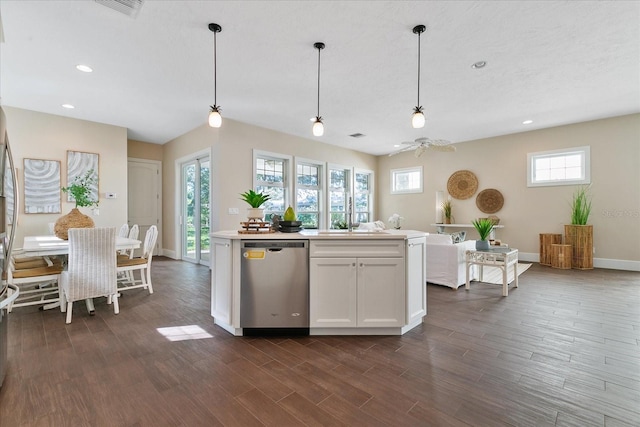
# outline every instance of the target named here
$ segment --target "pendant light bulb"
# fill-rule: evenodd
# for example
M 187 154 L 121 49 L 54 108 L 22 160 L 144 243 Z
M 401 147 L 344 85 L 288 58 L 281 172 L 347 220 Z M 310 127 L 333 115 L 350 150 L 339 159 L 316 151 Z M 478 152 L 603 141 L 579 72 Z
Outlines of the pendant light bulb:
M 210 127 L 215 128 L 220 128 L 222 123 L 222 119 L 221 115 L 219 111 L 219 107 L 215 106 L 211 106 L 211 109 L 208 118 L 208 123 Z
M 418 128 L 423 128 L 425 125 L 425 117 L 422 110 L 422 107 L 414 107 L 414 112 L 412 116 L 412 127 L 417 129 Z
M 217 63 L 216 59 L 217 53 L 217 49 L 216 34 L 222 31 L 222 29 L 220 25 L 213 23 L 208 24 L 209 29 L 214 35 L 214 54 L 213 59 L 214 71 L 213 75 L 214 79 L 214 105 L 210 106 L 210 110 L 208 118 L 208 123 L 210 127 L 216 128 L 220 128 L 222 123 L 222 118 L 220 113 L 221 109 L 219 105 L 217 105 Z
M 315 121 L 314 121 L 312 129 L 314 137 L 315 136 L 323 136 L 324 132 L 324 126 L 321 117 L 316 117 Z

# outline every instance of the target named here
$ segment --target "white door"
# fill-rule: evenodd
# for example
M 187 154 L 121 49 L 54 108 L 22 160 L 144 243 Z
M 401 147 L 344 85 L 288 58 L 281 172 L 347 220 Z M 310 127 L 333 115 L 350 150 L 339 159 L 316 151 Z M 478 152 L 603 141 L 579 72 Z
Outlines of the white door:
M 128 159 L 128 222 L 129 226 L 138 224 L 140 233 L 139 240 L 144 241 L 145 234 L 151 225 L 156 225 L 159 231 L 158 238 L 154 252 L 155 256 L 161 244 L 161 162 L 141 159 Z M 136 255 L 141 251 L 137 250 Z
M 210 249 L 210 206 L 209 202 L 210 194 L 209 184 L 210 180 L 210 163 L 208 155 L 203 155 L 182 164 L 182 260 L 209 265 Z

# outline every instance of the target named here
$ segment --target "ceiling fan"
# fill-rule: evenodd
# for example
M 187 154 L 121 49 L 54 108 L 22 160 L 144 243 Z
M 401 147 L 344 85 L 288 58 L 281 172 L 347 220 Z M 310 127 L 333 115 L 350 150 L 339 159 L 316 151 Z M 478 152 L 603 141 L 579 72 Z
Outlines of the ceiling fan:
M 438 139 L 432 139 L 425 137 L 421 137 L 414 140 L 400 143 L 407 146 L 395 152 L 389 154 L 390 157 L 406 151 L 415 150 L 414 155 L 419 158 L 423 153 L 429 149 L 431 150 L 447 152 L 452 152 L 456 151 L 456 147 L 452 145 L 450 141 Z

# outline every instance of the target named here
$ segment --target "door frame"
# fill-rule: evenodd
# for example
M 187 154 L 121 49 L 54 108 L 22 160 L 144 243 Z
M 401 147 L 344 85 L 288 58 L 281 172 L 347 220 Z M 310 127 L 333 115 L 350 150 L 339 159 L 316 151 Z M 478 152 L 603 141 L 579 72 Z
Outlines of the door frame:
M 211 148 L 207 148 L 176 159 L 174 163 L 174 213 L 175 217 L 174 226 L 174 231 L 175 253 L 174 259 L 183 260 L 182 251 L 183 210 L 182 177 L 182 164 L 195 160 L 199 157 L 205 156 L 209 156 L 210 168 L 210 186 L 209 190 L 210 210 L 210 224 L 213 224 L 213 210 L 211 207 L 213 203 L 212 196 L 212 179 L 213 175 L 212 166 L 213 154 Z

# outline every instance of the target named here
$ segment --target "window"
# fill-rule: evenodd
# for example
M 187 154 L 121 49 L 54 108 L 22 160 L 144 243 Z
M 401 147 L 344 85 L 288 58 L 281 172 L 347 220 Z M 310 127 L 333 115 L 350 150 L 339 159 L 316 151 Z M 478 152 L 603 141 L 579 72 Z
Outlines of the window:
M 588 146 L 574 148 L 532 153 L 527 154 L 527 186 L 531 187 L 540 186 L 570 185 L 583 184 L 590 184 L 590 147 Z
M 399 169 L 391 169 L 391 194 L 412 193 L 419 193 L 423 192 L 423 184 L 422 173 L 423 171 L 422 166 L 418 167 Z
M 329 227 L 338 229 L 343 228 L 347 228 L 347 198 L 350 191 L 351 169 L 337 166 L 329 166 Z
M 307 229 L 311 228 L 316 229 L 320 227 L 322 191 L 322 165 L 309 161 L 301 161 L 296 159 L 296 209 L 297 219 L 302 222 L 302 226 Z
M 371 222 L 372 214 L 372 208 L 373 204 L 372 200 L 373 196 L 373 173 L 369 171 L 355 171 L 354 188 L 354 196 L 353 200 L 354 208 L 354 223 L 367 222 Z
M 254 161 L 255 169 L 254 184 L 256 191 L 265 193 L 271 196 L 271 199 L 264 204 L 265 212 L 265 221 L 270 221 L 272 215 L 277 214 L 282 216 L 288 204 L 288 171 L 290 159 L 285 156 L 280 155 L 254 151 Z

